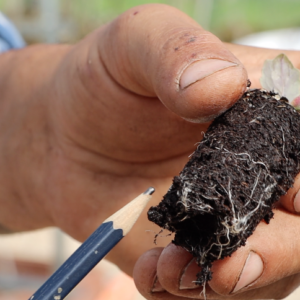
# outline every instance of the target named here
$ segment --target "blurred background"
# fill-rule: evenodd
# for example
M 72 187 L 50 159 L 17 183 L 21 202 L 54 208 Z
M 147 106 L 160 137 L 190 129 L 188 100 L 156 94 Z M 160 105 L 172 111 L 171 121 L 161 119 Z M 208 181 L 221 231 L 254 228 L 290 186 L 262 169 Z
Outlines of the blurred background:
M 212 32 L 224 41 L 255 45 L 273 48 L 300 49 L 300 0 L 166 0 L 164 1 L 155 1 L 155 3 L 164 3 L 176 7 L 191 16 L 206 29 Z M 74 43 L 79 40 L 92 30 L 109 21 L 130 7 L 151 2 L 143 0 L 0 0 L 0 9 L 16 26 L 28 44 L 39 43 Z M 0 300 L 12 300 L 27 299 L 68 256 L 78 247 L 79 243 L 53 228 L 27 233 L 0 236 Z M 143 299 L 136 290 L 131 278 L 119 271 L 117 267 L 103 260 L 70 295 L 67 299 L 74 300 L 78 299 L 95 300 L 132 300 Z M 300 299 L 300 291 L 296 292 L 286 299 L 293 300 Z
M 107 22 L 126 10 L 134 6 L 152 2 L 145 0 L 91 0 L 87 1 L 81 0 L 0 0 L 0 8 L 16 25 L 29 43 L 42 42 L 75 42 L 97 27 Z M 296 0 L 192 0 L 162 0 L 153 2 L 158 3 L 163 3 L 174 6 L 183 11 L 199 22 L 203 27 L 216 35 L 221 39 L 228 42 L 253 33 L 258 32 L 285 28 L 298 27 L 300 22 L 299 14 L 300 8 L 300 1 Z

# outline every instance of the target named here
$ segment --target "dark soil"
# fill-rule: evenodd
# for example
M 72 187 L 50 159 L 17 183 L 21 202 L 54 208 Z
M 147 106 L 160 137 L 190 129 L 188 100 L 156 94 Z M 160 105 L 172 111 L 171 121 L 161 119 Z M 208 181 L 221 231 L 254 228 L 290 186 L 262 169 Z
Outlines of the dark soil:
M 253 232 L 261 219 L 268 223 L 273 216 L 272 208 L 277 200 L 292 186 L 295 176 L 300 172 L 300 114 L 285 100 L 274 93 L 250 88 L 235 105 L 212 123 L 193 155 L 178 177 L 174 178 L 172 186 L 159 205 L 155 207 L 151 207 L 148 213 L 149 220 L 166 229 L 176 234 L 173 243 L 184 248 L 193 254 L 202 270 L 197 276 L 197 285 L 203 285 L 213 277 L 210 270 L 213 261 L 229 256 L 239 247 L 245 245 L 246 240 Z

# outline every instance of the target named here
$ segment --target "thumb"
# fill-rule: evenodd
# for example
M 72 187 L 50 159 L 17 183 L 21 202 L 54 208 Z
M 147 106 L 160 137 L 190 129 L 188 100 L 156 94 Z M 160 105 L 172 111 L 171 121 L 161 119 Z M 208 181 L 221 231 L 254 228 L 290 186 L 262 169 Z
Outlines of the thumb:
M 245 90 L 247 78 L 246 71 L 239 61 L 218 38 L 201 28 L 196 22 L 180 11 L 172 7 L 158 4 L 151 4 L 136 7 L 126 12 L 107 26 L 102 33 L 98 48 L 102 60 L 109 74 L 122 86 L 132 92 L 145 96 L 158 97 L 167 108 L 185 119 L 198 122 L 203 122 L 211 119 L 218 115 L 235 103 Z

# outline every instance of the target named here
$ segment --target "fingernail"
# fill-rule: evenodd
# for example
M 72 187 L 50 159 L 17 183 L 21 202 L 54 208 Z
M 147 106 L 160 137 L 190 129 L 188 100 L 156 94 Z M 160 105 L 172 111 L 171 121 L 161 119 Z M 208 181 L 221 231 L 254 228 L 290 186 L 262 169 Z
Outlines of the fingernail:
M 298 191 L 294 199 L 294 208 L 297 213 L 300 213 L 300 191 Z
M 196 263 L 196 261 L 194 257 L 185 268 L 183 272 L 183 274 L 180 280 L 179 289 L 181 290 L 190 289 L 194 289 L 199 288 L 199 286 L 195 284 L 197 272 L 198 274 L 201 270 L 201 269 Z
M 257 254 L 255 252 L 251 251 L 249 254 L 238 281 L 232 293 L 235 293 L 245 287 L 249 285 L 255 281 L 259 278 L 263 271 L 263 263 L 261 257 Z
M 180 81 L 180 88 L 183 89 L 187 88 L 187 87 L 196 82 L 216 72 L 230 67 L 237 66 L 237 65 L 238 64 L 227 61 L 215 59 L 209 59 L 205 60 L 197 61 L 193 63 L 186 68 L 181 76 Z
M 157 276 L 155 276 L 154 282 L 152 287 L 151 292 L 162 292 L 166 290 L 161 286 L 161 285 L 159 281 Z

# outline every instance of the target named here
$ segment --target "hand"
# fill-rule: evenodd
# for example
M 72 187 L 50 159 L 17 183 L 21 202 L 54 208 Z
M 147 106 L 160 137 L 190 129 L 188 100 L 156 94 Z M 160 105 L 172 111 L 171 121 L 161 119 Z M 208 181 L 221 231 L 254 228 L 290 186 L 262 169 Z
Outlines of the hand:
M 170 185 L 173 177 L 181 170 L 211 120 L 232 105 L 245 91 L 247 75 L 242 64 L 228 49 L 236 53 L 249 70 L 249 78 L 255 83 L 264 58 L 273 58 L 277 52 L 263 52 L 225 45 L 184 14 L 171 7 L 160 5 L 146 5 L 129 10 L 111 23 L 95 31 L 77 45 L 71 46 L 36 46 L 0 56 L 0 83 L 2 92 L 0 133 L 1 197 L 0 223 L 11 231 L 29 230 L 46 226 L 58 226 L 75 238 L 82 241 L 107 217 L 151 185 L 157 189 L 149 206 L 158 203 Z M 154 236 L 160 229 L 148 222 L 145 212 L 128 236 L 107 257 L 130 274 L 137 259 L 142 253 L 152 247 Z M 152 281 L 157 267 L 146 263 L 137 265 L 136 273 L 146 270 Z M 151 287 L 149 282 L 145 283 L 142 278 L 136 278 L 138 287 L 147 294 Z M 288 56 L 295 62 L 298 56 L 292 51 Z M 163 247 L 171 239 L 159 239 Z M 247 61 L 252 52 L 257 61 Z M 169 296 L 176 293 L 171 288 Z
M 29 230 L 45 226 L 57 226 L 82 242 L 102 221 L 150 186 L 154 186 L 156 190 L 151 205 L 158 203 L 172 182 L 172 177 L 181 170 L 208 125 L 208 121 L 232 105 L 245 91 L 247 75 L 242 65 L 217 38 L 202 29 L 191 19 L 174 8 L 162 5 L 145 5 L 130 10 L 111 23 L 95 31 L 75 46 L 36 46 L 5 54 L 0 56 L 0 81 L 2 94 L 0 126 L 1 199 L 0 223 L 12 231 Z M 110 253 L 109 258 L 130 274 L 138 256 L 153 246 L 154 235 L 161 229 L 148 221 L 145 211 L 130 234 Z M 161 245 L 166 245 L 171 239 L 164 239 Z M 193 120 L 200 123 L 192 123 L 184 119 Z M 194 67 L 201 66 L 201 73 Z

